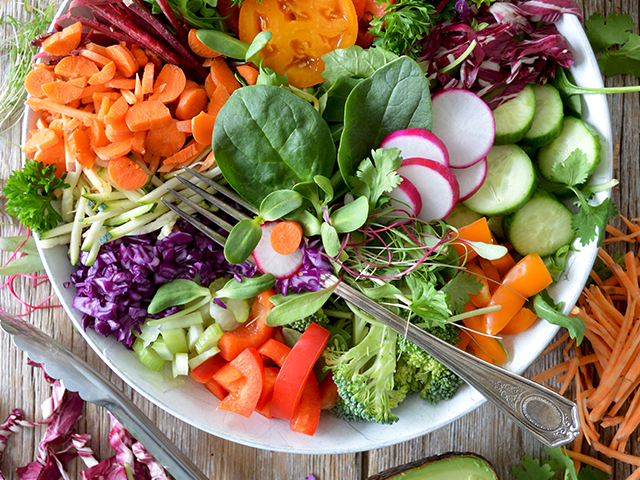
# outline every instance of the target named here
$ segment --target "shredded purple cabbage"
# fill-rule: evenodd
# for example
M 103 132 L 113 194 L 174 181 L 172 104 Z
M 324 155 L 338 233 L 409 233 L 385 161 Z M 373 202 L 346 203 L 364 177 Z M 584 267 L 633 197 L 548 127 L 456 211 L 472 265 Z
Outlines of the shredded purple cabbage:
M 119 342 L 131 347 L 135 331 L 140 332 L 140 326 L 147 317 L 154 317 L 147 313 L 147 308 L 155 292 L 159 286 L 178 278 L 197 280 L 206 286 L 216 278 L 230 275 L 231 267 L 225 260 L 222 249 L 207 237 L 185 222 L 181 222 L 178 229 L 160 241 L 152 234 L 118 239 L 103 245 L 93 267 L 82 266 L 71 276 L 71 283 L 77 290 L 72 306 L 83 313 L 83 329 L 92 328 L 103 336 L 114 334 Z M 167 311 L 156 316 L 163 316 L 174 312 Z
M 333 269 L 330 263 L 322 253 L 323 250 L 320 239 L 316 239 L 308 243 L 304 242 L 301 247 L 303 254 L 303 262 L 299 271 L 291 277 L 283 280 L 277 280 L 273 290 L 286 296 L 290 290 L 297 294 L 303 291 L 315 292 L 321 289 L 320 276 L 325 273 L 331 273 Z
M 574 14 L 581 18 L 580 7 L 572 0 L 514 0 L 510 2 L 497 2 L 488 8 L 464 10 L 461 2 L 456 2 L 457 17 L 438 25 L 424 40 L 422 54 L 418 60 L 428 62 L 428 79 L 440 81 L 436 91 L 452 88 L 462 88 L 470 90 L 487 100 L 488 105 L 493 108 L 516 96 L 527 85 L 533 83 L 544 83 L 555 76 L 556 67 L 568 68 L 575 62 L 565 40 L 552 22 L 557 21 L 563 13 Z M 473 50 L 461 63 L 457 72 L 441 73 L 453 62 L 462 57 L 475 40 L 477 44 Z M 486 27 L 477 31 L 472 28 L 473 20 L 478 24 L 487 23 Z

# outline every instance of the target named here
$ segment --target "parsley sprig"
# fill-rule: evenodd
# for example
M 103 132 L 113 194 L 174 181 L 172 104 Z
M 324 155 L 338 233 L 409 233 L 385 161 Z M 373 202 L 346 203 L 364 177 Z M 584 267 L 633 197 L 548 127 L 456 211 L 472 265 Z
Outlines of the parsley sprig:
M 56 166 L 44 164 L 35 160 L 28 160 L 23 169 L 14 171 L 7 180 L 5 186 L 2 190 L 2 195 L 6 200 L 6 211 L 20 220 L 22 224 L 40 233 L 54 228 L 62 219 L 60 213 L 53 207 L 52 202 L 55 198 L 53 192 L 57 189 L 63 189 L 70 186 L 64 182 L 65 175 L 58 179 L 54 174 Z
M 554 178 L 571 189 L 577 198 L 575 205 L 581 210 L 573 216 L 572 226 L 583 247 L 598 237 L 598 245 L 602 239 L 607 224 L 617 213 L 615 204 L 608 198 L 598 205 L 590 205 L 589 200 L 597 188 L 591 187 L 579 187 L 586 182 L 590 174 L 588 161 L 585 154 L 579 149 L 575 149 L 565 161 L 556 163 L 552 169 Z

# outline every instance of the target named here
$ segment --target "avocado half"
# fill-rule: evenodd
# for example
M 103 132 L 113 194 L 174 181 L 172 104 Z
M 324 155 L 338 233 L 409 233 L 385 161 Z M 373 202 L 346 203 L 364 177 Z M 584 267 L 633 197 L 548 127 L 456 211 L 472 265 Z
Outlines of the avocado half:
M 422 459 L 402 465 L 394 467 L 369 477 L 367 480 L 491 480 L 499 480 L 498 476 L 490 462 L 482 456 L 473 453 L 450 452 Z

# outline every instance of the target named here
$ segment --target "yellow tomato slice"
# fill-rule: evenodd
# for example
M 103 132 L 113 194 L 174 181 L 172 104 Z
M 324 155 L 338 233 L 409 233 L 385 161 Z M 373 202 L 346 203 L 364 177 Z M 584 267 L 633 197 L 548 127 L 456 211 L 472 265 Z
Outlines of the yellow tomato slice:
M 323 79 L 324 63 L 320 56 L 338 48 L 347 48 L 355 43 L 358 32 L 358 22 L 353 0 L 245 0 L 240 10 L 239 27 L 239 39 L 251 43 L 258 33 L 267 30 L 272 33 L 272 38 L 268 45 L 262 50 L 264 65 L 287 77 L 290 84 L 299 88 L 309 87 L 321 83 Z

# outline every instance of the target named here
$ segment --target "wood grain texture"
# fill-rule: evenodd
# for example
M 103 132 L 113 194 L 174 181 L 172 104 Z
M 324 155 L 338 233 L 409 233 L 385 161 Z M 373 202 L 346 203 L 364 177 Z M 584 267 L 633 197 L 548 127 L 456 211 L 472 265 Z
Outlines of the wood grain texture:
M 472 451 L 487 457 L 495 466 L 502 479 L 512 478 L 509 471 L 525 454 L 540 457 L 544 452 L 542 446 L 511 423 L 491 405 L 486 404 L 470 414 L 431 434 L 391 447 L 355 454 L 322 456 L 316 455 L 298 455 L 263 451 L 235 444 L 202 432 L 170 416 L 124 385 L 88 347 L 60 307 L 31 314 L 28 319 L 85 359 L 125 392 L 183 451 L 187 452 L 209 477 L 221 480 L 241 479 L 300 480 L 313 472 L 321 480 L 360 480 L 377 471 L 426 456 L 449 451 Z M 638 94 L 609 96 L 615 147 L 615 175 L 621 184 L 613 193 L 619 212 L 629 217 L 639 216 L 640 98 Z M 28 419 L 40 419 L 40 404 L 50 393 L 41 373 L 26 365 L 25 355 L 14 347 L 7 335 L 0 333 L 0 378 L 4 379 L 0 388 L 0 421 L 5 419 L 13 407 L 22 407 Z M 0 464 L 7 479 L 15 478 L 14 469 L 35 458 L 43 429 L 24 429 L 12 437 Z M 91 444 L 100 459 L 113 455 L 107 440 L 109 419 L 105 411 L 92 405 L 86 405 L 78 430 L 94 435 Z M 12 170 L 20 166 L 20 128 L 16 127 L 3 134 L 0 140 L 0 187 Z M 638 23 L 638 0 L 582 0 L 581 4 L 586 17 L 594 13 L 627 13 Z M 13 286 L 18 296 L 29 303 L 36 304 L 47 298 L 52 292 L 47 284 L 34 289 L 30 281 L 18 278 Z M 23 313 L 21 307 L 6 288 L 0 291 L 0 306 L 13 313 Z M 559 351 L 539 360 L 524 373 L 530 376 L 561 359 Z M 24 18 L 23 5 L 3 0 L 0 4 L 0 13 Z M 631 473 L 631 467 L 614 461 L 614 480 L 622 479 Z M 607 85 L 632 85 L 638 82 L 629 76 L 606 80 Z M 2 225 L 0 231 L 1 236 L 16 234 L 18 228 Z M 72 478 L 78 478 L 82 465 L 73 463 L 70 469 Z M 637 434 L 630 443 L 632 453 L 640 453 Z M 0 74 L 7 75 L 6 64 L 5 60 L 0 67 Z M 9 258 L 3 253 L 0 260 L 5 261 Z M 0 35 L 6 36 L 7 32 L 0 29 Z

